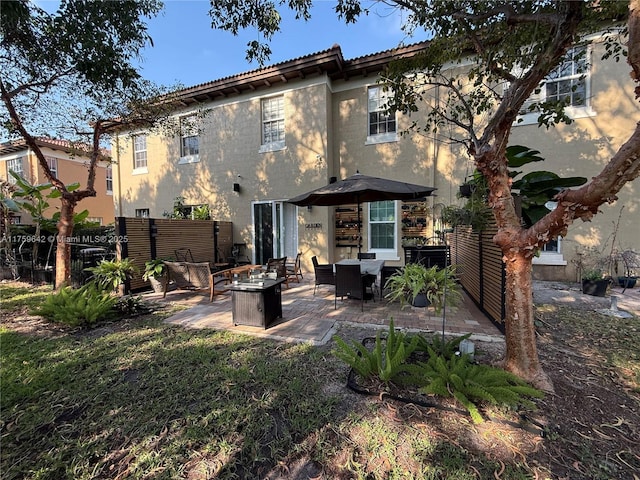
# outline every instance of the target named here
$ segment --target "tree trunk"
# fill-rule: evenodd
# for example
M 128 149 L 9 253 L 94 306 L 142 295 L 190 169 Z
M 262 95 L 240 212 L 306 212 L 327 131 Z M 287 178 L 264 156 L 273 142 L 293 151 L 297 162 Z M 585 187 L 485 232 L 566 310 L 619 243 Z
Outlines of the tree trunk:
M 61 211 L 60 219 L 57 225 L 57 241 L 55 287 L 57 291 L 64 286 L 71 284 L 71 269 L 70 240 L 73 234 L 74 223 L 73 218 L 76 202 L 67 198 L 63 195 L 61 198 Z
M 538 388 L 547 391 L 553 391 L 552 383 L 542 369 L 537 352 L 535 327 L 534 322 L 532 278 L 532 259 L 521 253 L 512 253 L 505 255 L 506 271 L 506 319 L 505 326 L 506 350 L 505 369 L 525 379 Z

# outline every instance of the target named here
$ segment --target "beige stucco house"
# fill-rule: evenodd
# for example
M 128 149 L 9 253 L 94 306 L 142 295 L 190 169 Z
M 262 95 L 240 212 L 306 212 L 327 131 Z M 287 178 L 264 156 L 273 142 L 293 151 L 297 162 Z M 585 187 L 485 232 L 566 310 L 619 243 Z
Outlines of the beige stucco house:
M 384 115 L 385 92 L 378 83 L 378 75 L 393 57 L 418 53 L 425 44 L 417 44 L 349 60 L 344 59 L 339 46 L 300 58 L 184 89 L 178 93 L 181 107 L 174 112 L 181 127 L 176 135 L 137 131 L 120 133 L 113 141 L 113 187 L 116 216 L 147 216 L 157 218 L 170 211 L 177 196 L 188 206 L 209 205 L 213 219 L 234 222 L 234 242 L 246 244 L 251 260 L 264 264 L 268 257 L 295 256 L 299 251 L 308 269 L 313 255 L 330 262 L 357 255 L 355 233 L 345 228 L 351 214 L 332 207 L 296 207 L 285 200 L 356 172 L 435 187 L 437 195 L 409 205 L 401 202 L 362 205 L 362 251 L 373 251 L 389 265 L 404 264 L 402 239 L 417 234 L 432 238 L 443 227 L 438 214 L 443 206 L 463 203 L 457 196 L 459 186 L 473 170 L 472 161 L 462 149 L 445 140 L 446 135 L 400 134 L 413 120 L 406 115 Z M 633 129 L 640 116 L 625 63 L 600 62 L 602 47 L 596 38 L 589 47 L 590 72 L 580 82 L 586 94 L 569 110 L 576 122 L 551 129 L 539 129 L 534 119 L 524 116 L 514 128 L 513 143 L 538 149 L 547 160 L 543 168 L 564 175 L 589 177 L 597 173 Z M 575 224 L 566 237 L 550 245 L 536 261 L 535 274 L 541 278 L 575 280 L 574 250 L 583 246 L 606 246 L 623 205 L 616 245 L 640 248 L 640 205 L 637 182 L 624 187 L 617 202 L 607 207 L 589 224 Z M 556 82 L 576 82 L 576 76 L 555 78 Z M 410 225 L 403 221 L 409 212 L 417 212 Z
M 49 167 L 56 176 L 67 185 L 77 182 L 82 186 L 86 185 L 87 179 L 87 164 L 89 160 L 70 145 L 68 141 L 49 139 L 38 139 L 37 142 L 44 154 Z M 9 174 L 10 170 L 20 175 L 30 183 L 36 185 L 49 183 L 35 155 L 23 140 L 0 143 L 0 179 L 15 183 L 15 178 Z M 78 206 L 78 211 L 89 210 L 89 215 L 88 219 L 104 225 L 113 224 L 114 218 L 112 168 L 108 162 L 99 162 L 96 172 L 95 188 L 97 193 L 96 197 L 89 197 L 81 201 Z M 31 224 L 31 218 L 27 212 L 22 211 L 18 213 L 12 213 L 12 221 L 17 224 Z M 48 201 L 50 207 L 45 211 L 45 215 L 51 217 L 59 208 L 59 200 L 52 199 Z

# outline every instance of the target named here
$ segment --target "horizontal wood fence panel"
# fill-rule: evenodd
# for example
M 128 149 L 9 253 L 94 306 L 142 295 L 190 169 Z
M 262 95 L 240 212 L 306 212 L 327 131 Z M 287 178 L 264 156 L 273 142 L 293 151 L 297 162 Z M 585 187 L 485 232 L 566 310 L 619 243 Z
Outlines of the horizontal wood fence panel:
M 493 224 L 481 233 L 474 232 L 468 227 L 457 227 L 453 233 L 448 236 L 451 247 L 452 262 L 456 267 L 460 282 L 463 287 L 475 302 L 491 319 L 499 328 L 504 328 L 504 306 L 505 300 L 504 287 L 504 267 L 502 259 L 502 253 L 493 240 L 498 228 Z
M 135 275 L 131 282 L 131 290 L 147 288 L 150 284 L 142 280 L 145 264 L 149 260 L 157 258 L 171 260 L 176 258 L 176 251 L 188 248 L 195 262 L 208 262 L 212 264 L 218 261 L 216 254 L 217 246 L 221 244 L 225 252 L 225 258 L 231 255 L 231 249 L 233 242 L 233 222 L 219 222 L 211 220 L 184 220 L 118 217 L 116 221 L 116 235 L 121 241 L 118 246 L 119 258 L 129 258 L 139 270 L 139 274 Z

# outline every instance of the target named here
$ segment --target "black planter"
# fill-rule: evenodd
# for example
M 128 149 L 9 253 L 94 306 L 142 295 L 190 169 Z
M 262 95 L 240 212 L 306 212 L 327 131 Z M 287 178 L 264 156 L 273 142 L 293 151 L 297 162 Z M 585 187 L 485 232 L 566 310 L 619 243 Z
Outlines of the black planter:
M 603 297 L 606 295 L 606 291 L 609 284 L 609 279 L 602 279 L 598 280 L 582 280 L 582 289 L 583 293 L 594 296 Z
M 419 294 L 414 298 L 412 302 L 412 306 L 417 307 L 423 308 L 429 306 L 430 304 L 429 300 L 427 298 L 426 294 L 420 293 L 422 294 Z
M 475 185 L 468 184 L 464 184 L 459 187 L 460 196 L 464 198 L 470 198 L 472 194 L 475 189 Z
M 635 287 L 637 279 L 637 277 L 625 277 L 621 276 L 617 278 L 617 279 L 619 286 L 623 288 L 631 288 Z

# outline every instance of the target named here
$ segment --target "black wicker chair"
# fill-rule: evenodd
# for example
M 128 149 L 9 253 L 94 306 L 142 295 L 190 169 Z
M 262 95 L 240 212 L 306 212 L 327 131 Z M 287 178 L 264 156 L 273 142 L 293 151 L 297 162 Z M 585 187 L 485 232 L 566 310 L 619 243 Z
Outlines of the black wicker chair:
M 359 299 L 361 302 L 361 308 L 362 312 L 365 299 L 373 298 L 373 295 L 369 296 L 365 281 L 366 276 L 361 273 L 360 265 L 348 265 L 336 264 L 334 309 L 337 308 L 337 298 L 346 296 L 353 299 Z
M 313 256 L 312 259 L 314 270 L 315 277 L 314 294 L 315 295 L 317 287 L 320 285 L 335 285 L 335 277 L 332 264 L 319 264 L 316 256 Z

